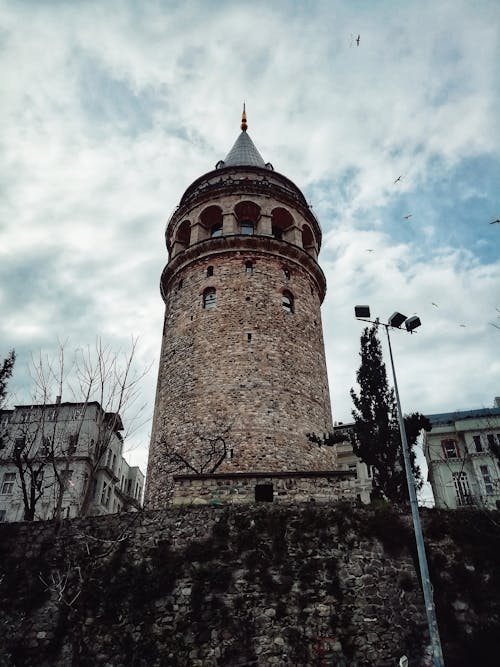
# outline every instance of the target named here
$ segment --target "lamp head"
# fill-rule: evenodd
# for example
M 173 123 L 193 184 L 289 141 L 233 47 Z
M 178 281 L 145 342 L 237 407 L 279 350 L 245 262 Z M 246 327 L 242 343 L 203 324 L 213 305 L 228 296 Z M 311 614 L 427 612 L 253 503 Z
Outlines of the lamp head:
M 396 328 L 400 328 L 403 323 L 406 319 L 406 316 L 398 312 L 394 312 L 391 316 L 388 321 L 388 324 L 392 327 Z
M 365 305 L 358 305 L 360 306 L 355 306 L 355 316 L 356 318 L 360 318 L 369 319 L 370 317 L 370 310 L 369 306 Z
M 405 321 L 405 326 L 408 332 L 412 332 L 412 331 L 420 326 L 421 326 L 421 321 L 419 317 L 417 316 L 413 316 L 409 318 Z

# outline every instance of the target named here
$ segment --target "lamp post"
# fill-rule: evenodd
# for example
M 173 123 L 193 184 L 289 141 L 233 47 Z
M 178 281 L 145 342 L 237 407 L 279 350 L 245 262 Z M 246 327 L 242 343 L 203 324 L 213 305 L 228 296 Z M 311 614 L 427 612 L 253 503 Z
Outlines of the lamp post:
M 390 327 L 400 329 L 404 322 L 407 332 L 411 333 L 422 324 L 416 315 L 409 318 L 395 311 L 386 324 L 377 320 L 370 320 L 370 306 L 355 306 L 355 315 L 358 320 L 379 324 L 385 328 L 387 336 L 395 393 L 404 462 L 415 536 L 428 626 L 433 654 L 434 667 L 444 667 L 444 662 L 433 598 L 424 543 L 418 507 L 415 486 L 411 466 L 409 451 L 400 400 L 389 332 Z

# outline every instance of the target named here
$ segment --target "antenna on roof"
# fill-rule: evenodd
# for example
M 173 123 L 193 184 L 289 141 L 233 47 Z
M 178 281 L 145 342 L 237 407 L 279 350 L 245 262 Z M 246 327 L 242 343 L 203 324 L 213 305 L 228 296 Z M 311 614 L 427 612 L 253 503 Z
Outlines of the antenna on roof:
M 246 132 L 248 125 L 247 126 L 247 121 L 245 107 L 245 101 L 243 104 L 243 108 L 241 124 L 241 130 Z

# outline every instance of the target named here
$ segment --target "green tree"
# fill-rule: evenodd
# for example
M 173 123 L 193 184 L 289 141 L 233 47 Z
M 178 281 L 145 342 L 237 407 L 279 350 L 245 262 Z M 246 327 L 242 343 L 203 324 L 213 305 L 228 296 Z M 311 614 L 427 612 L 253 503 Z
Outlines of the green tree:
M 0 367 L 0 408 L 2 408 L 4 404 L 7 392 L 7 384 L 12 374 L 15 361 L 16 357 L 14 350 L 11 350 L 8 356 L 4 359 L 2 364 Z
M 383 362 L 381 345 L 378 335 L 378 324 L 365 328 L 361 336 L 361 363 L 356 376 L 359 387 L 359 394 L 351 388 L 351 395 L 355 408 L 352 412 L 355 424 L 353 442 L 354 453 L 366 464 L 371 467 L 373 478 L 373 497 L 382 497 L 392 502 L 403 502 L 408 500 L 407 486 L 394 390 L 388 386 L 386 368 Z M 430 430 L 431 426 L 427 418 L 419 413 L 413 413 L 404 417 L 405 427 L 413 473 L 417 490 L 422 487 L 423 482 L 420 470 L 416 463 L 414 445 L 422 429 Z

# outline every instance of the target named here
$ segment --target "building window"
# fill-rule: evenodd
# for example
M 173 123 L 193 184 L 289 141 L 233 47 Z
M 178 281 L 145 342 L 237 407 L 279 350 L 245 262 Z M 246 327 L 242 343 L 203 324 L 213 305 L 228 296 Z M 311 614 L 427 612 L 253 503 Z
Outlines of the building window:
M 282 306 L 285 311 L 289 313 L 294 313 L 294 300 L 293 295 L 289 292 L 284 292 L 282 296 Z
M 103 482 L 102 490 L 101 495 L 101 505 L 105 506 L 107 509 L 108 505 L 109 507 L 111 486 L 109 485 L 105 482 Z
M 68 437 L 68 454 L 73 454 L 76 452 L 78 441 L 78 435 L 76 434 L 70 434 Z
M 240 223 L 240 233 L 244 235 L 253 235 L 254 233 L 254 225 L 251 221 L 245 220 Z
M 447 439 L 441 441 L 442 451 L 443 449 L 444 458 L 448 459 L 451 458 L 459 458 L 460 456 L 458 445 L 455 439 Z
M 494 494 L 494 488 L 492 480 L 489 469 L 487 465 L 480 465 L 480 469 L 484 484 L 486 493 L 488 495 Z
M 285 280 L 290 280 L 291 274 L 289 269 L 285 268 L 283 268 L 283 273 Z
M 254 274 L 253 273 L 253 262 L 249 260 L 248 259 L 245 263 L 245 272 L 250 275 Z
M 72 480 L 73 472 L 73 470 L 62 470 L 60 474 L 61 486 L 67 491 L 70 486 L 74 488 L 74 484 Z
M 210 277 L 214 275 L 214 267 L 212 266 L 208 266 L 206 272 L 206 277 Z
M 273 484 L 259 484 L 255 486 L 255 502 L 273 502 Z
M 483 448 L 480 435 L 473 435 L 473 440 L 476 452 L 479 453 L 483 452 Z
M 464 506 L 471 505 L 473 501 L 470 491 L 467 475 L 465 472 L 457 472 L 452 474 L 452 476 L 455 488 L 457 501 L 457 506 Z
M 4 473 L 2 488 L 1 493 L 4 494 L 12 494 L 13 492 L 14 483 L 16 478 L 16 473 L 15 472 L 11 473 Z
M 50 421 L 55 421 L 57 418 L 57 411 L 58 410 L 54 409 L 49 412 L 48 419 Z
M 44 458 L 45 457 L 49 456 L 52 451 L 52 438 L 48 436 L 43 436 L 42 441 L 42 445 L 41 454 Z
M 4 509 L 0 509 L 0 522 L 4 522 L 6 519 L 6 510 Z
M 495 438 L 494 434 L 487 434 L 487 441 L 490 448 L 494 448 L 496 444 L 495 442 Z
M 216 304 L 216 292 L 215 288 L 207 288 L 203 294 L 203 309 L 211 309 L 215 308 Z
M 20 456 L 24 449 L 26 445 L 26 438 L 24 437 L 16 437 L 14 443 L 14 455 Z
M 222 236 L 223 230 L 223 225 L 221 224 L 216 224 L 211 227 L 210 231 L 210 235 L 213 239 L 214 238 Z

